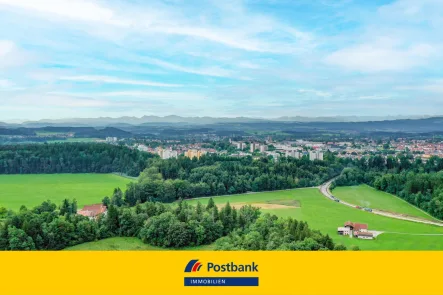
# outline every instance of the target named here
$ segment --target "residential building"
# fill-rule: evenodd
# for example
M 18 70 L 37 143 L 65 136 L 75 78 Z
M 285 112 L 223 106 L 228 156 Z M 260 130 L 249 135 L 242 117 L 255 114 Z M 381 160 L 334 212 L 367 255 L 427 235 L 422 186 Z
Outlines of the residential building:
M 260 145 L 260 149 L 259 147 L 261 153 L 263 153 L 268 150 L 268 149 L 267 145 Z
M 250 143 L 250 151 L 251 153 L 256 152 L 254 151 L 260 148 L 260 144 L 256 143 L 252 143 L 254 142 Z
M 322 151 L 314 150 L 309 152 L 309 158 L 311 161 L 318 160 L 323 160 L 323 153 Z
M 159 155 L 162 159 L 177 158 L 178 154 L 178 152 L 174 150 L 168 149 L 159 148 L 158 153 Z
M 368 224 L 354 223 L 350 221 L 346 221 L 348 222 L 345 222 L 344 227 L 347 227 L 354 231 L 356 231 L 367 232 L 368 228 Z
M 288 157 L 293 157 L 299 159 L 300 159 L 302 155 L 299 151 L 295 150 L 286 150 L 285 154 L 287 158 Z
M 367 224 L 357 223 L 349 221 L 345 222 L 344 227 L 338 227 L 337 231 L 339 235 L 347 235 L 351 237 L 356 237 L 362 239 L 374 239 L 376 235 L 376 231 L 370 231 L 368 230 L 368 226 Z
M 350 235 L 348 236 L 352 235 L 352 232 L 350 228 L 348 227 L 338 227 L 337 231 L 339 235 Z
M 243 142 L 239 142 L 231 141 L 229 142 L 233 145 L 238 149 L 243 150 L 246 146 L 247 145 Z
M 83 209 L 77 211 L 77 214 L 88 217 L 91 219 L 96 219 L 99 215 L 108 213 L 107 212 L 107 207 L 102 204 L 95 204 L 91 205 L 85 205 L 83 208 Z
M 237 142 L 236 144 L 236 148 L 242 150 L 246 147 L 246 144 L 243 142 Z
M 190 149 L 185 152 L 185 156 L 191 159 L 195 158 L 194 157 L 198 159 L 205 154 L 206 154 L 206 151 L 194 149 Z

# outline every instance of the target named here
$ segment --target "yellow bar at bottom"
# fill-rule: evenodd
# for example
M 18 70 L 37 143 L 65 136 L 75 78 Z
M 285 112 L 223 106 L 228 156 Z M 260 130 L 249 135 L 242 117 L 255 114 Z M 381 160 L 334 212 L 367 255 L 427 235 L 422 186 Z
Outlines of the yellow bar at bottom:
M 0 294 L 95 294 L 191 294 L 195 295 L 202 294 L 292 294 L 316 295 L 329 294 L 351 295 L 366 294 L 424 294 L 443 294 L 441 266 L 443 265 L 443 252 L 411 252 L 407 251 L 391 252 L 265 252 L 235 251 L 229 252 L 191 251 L 102 252 L 80 251 L 78 252 L 0 252 Z M 184 277 L 199 277 L 227 277 L 242 276 L 259 278 L 259 287 L 194 287 L 184 287 Z M 255 262 L 258 272 L 252 273 L 216 273 L 207 271 L 208 262 L 221 265 L 232 262 L 238 265 Z M 202 265 L 199 272 L 184 273 L 185 268 L 189 261 L 197 258 Z

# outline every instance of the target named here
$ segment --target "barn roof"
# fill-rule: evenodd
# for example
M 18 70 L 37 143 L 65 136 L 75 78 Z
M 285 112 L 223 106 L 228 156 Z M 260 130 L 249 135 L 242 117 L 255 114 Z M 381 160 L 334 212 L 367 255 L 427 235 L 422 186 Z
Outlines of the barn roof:
M 84 216 L 89 217 L 94 217 L 107 211 L 107 207 L 102 204 L 94 204 L 90 205 L 86 205 L 80 210 L 77 213 Z

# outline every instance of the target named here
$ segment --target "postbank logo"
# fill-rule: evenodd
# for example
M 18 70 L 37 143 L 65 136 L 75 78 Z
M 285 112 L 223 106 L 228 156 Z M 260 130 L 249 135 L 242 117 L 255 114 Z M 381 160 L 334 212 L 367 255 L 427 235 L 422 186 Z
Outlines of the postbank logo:
M 184 277 L 184 286 L 213 286 L 211 287 L 220 286 L 246 286 L 255 287 L 259 286 L 259 278 L 257 277 L 243 276 L 244 273 L 257 273 L 259 270 L 258 265 L 254 262 L 247 264 L 238 264 L 234 262 L 222 263 L 222 264 L 210 262 L 205 263 L 206 267 L 203 268 L 203 264 L 197 259 L 191 259 L 186 265 L 184 271 L 186 273 L 194 273 L 199 272 L 202 268 L 205 269 L 207 273 L 230 273 L 239 274 L 239 276 L 217 277 Z
M 196 272 L 201 270 L 202 265 L 199 261 L 198 263 L 198 259 L 193 259 L 195 260 L 190 260 L 186 266 L 184 272 Z

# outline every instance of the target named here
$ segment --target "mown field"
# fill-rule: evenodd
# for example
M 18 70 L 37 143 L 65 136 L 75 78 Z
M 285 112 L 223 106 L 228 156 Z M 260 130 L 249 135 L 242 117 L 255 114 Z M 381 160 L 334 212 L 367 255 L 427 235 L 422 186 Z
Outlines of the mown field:
M 349 203 L 365 207 L 398 213 L 431 220 L 436 220 L 434 218 L 425 212 L 415 207 L 403 200 L 395 196 L 385 192 L 379 191 L 367 185 L 338 187 L 333 190 L 333 194 L 338 198 Z
M 17 210 L 24 204 L 28 209 L 38 205 L 46 200 L 50 200 L 58 205 L 66 198 L 71 199 L 76 199 L 79 208 L 87 204 L 99 203 L 106 196 L 111 196 L 114 188 L 120 187 L 123 191 L 131 180 L 114 174 L 32 174 L 30 175 L 0 175 L 0 207 L 4 207 L 8 209 Z
M 145 244 L 139 239 L 134 237 L 114 237 L 98 241 L 85 243 L 64 249 L 70 251 L 112 251 L 116 250 L 135 251 L 141 251 L 154 250 L 158 251 L 167 250 L 171 250 Z M 212 250 L 214 246 L 210 245 L 204 245 L 206 246 L 190 247 L 179 249 L 180 250 Z
M 443 250 L 443 227 L 422 224 L 390 218 L 351 208 L 327 199 L 316 189 L 297 189 L 295 190 L 271 192 L 215 197 L 214 200 L 217 204 L 222 204 L 228 201 L 232 204 L 239 203 L 268 203 L 275 199 L 279 204 L 283 200 L 297 200 L 300 205 L 300 208 L 276 209 L 262 209 L 262 211 L 274 214 L 281 217 L 291 217 L 300 220 L 307 221 L 311 228 L 320 230 L 324 233 L 328 234 L 333 238 L 335 242 L 342 243 L 347 246 L 357 245 L 363 250 Z M 370 230 L 376 230 L 385 232 L 375 240 L 366 240 L 352 239 L 348 237 L 340 236 L 336 233 L 337 227 L 342 226 L 348 220 L 350 221 L 368 224 Z M 199 201 L 203 204 L 207 203 L 208 199 L 201 199 L 197 200 L 189 200 L 190 203 L 195 204 Z M 416 234 L 432 234 L 430 235 L 418 235 Z

